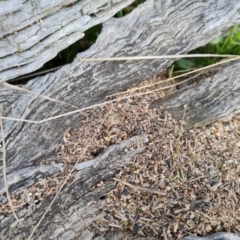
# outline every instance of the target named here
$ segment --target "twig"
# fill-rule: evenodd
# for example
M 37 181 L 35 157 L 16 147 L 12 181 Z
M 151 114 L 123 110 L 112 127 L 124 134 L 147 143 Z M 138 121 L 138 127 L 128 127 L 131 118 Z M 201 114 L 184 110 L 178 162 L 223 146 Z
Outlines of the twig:
M 168 240 L 166 233 L 166 228 L 164 226 L 163 230 L 164 240 Z
M 132 188 L 135 189 L 146 192 L 155 194 L 163 196 L 167 195 L 165 194 L 167 193 L 159 191 L 152 189 L 150 189 L 138 186 L 133 185 L 117 178 L 113 178 L 115 181 L 120 182 L 123 184 Z
M 197 177 L 191 180 L 188 180 L 189 184 L 191 182 L 193 182 L 203 178 L 207 178 L 204 176 L 199 176 L 201 177 Z
M 172 156 L 174 160 L 177 160 L 178 160 L 177 165 L 177 169 L 174 170 L 176 171 L 180 169 L 181 172 L 182 165 L 183 167 L 185 163 L 180 165 L 179 167 L 178 165 L 180 162 L 179 150 L 180 148 L 180 141 L 182 136 L 183 130 L 183 122 L 185 118 L 186 113 L 187 105 L 184 105 L 184 109 L 182 119 L 180 122 L 180 127 L 178 136 L 176 144 L 176 151 L 177 159 L 175 157 L 173 149 L 171 152 L 172 152 Z M 187 164 L 189 161 L 188 159 Z M 172 150 L 172 147 L 171 148 Z

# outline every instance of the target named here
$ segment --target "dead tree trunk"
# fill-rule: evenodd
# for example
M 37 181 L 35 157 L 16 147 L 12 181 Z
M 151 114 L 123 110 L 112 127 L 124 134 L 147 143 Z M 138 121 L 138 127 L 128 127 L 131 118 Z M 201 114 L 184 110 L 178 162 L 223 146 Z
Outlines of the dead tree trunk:
M 183 89 L 168 97 L 163 100 L 159 100 L 151 104 L 151 108 L 155 107 L 160 108 L 164 111 L 169 111 L 177 119 L 182 119 L 184 105 L 186 105 L 186 116 L 185 121 L 187 125 L 186 127 L 190 128 L 194 126 L 199 126 L 206 125 L 219 119 L 229 119 L 240 112 L 240 83 L 238 73 L 240 70 L 240 62 L 239 60 L 234 63 L 228 64 L 221 68 L 212 76 L 200 81 L 192 86 Z
M 240 3 L 236 1 L 213 0 L 199 1 L 160 1 L 148 0 L 122 19 L 110 19 L 117 11 L 134 1 L 89 1 L 49 1 L 21 2 L 16 0 L 11 2 L 0 2 L 0 15 L 2 19 L 0 26 L 1 41 L 0 88 L 0 112 L 2 117 L 12 118 L 12 120 L 4 120 L 5 137 L 7 146 L 7 166 L 8 184 L 12 193 L 22 192 L 24 188 L 41 179 L 58 174 L 61 166 L 56 164 L 41 165 L 42 159 L 51 161 L 50 153 L 54 150 L 68 128 L 78 126 L 81 118 L 76 110 L 102 102 L 107 95 L 123 90 L 136 83 L 158 74 L 172 63 L 172 59 L 154 60 L 99 62 L 81 62 L 82 58 L 123 56 L 177 54 L 186 53 L 209 42 L 233 25 L 240 23 Z M 135 155 L 144 150 L 144 142 L 148 140 L 146 135 L 133 138 L 107 150 L 107 153 L 117 158 L 108 158 L 106 154 L 98 157 L 102 159 L 91 167 L 74 176 L 74 180 L 62 194 L 47 216 L 37 232 L 37 239 L 70 239 L 80 236 L 85 228 L 101 215 L 101 197 L 114 187 L 114 181 L 107 182 L 100 188 L 89 190 L 100 180 L 106 180 Z M 164 109 L 178 113 L 185 103 L 189 106 L 189 125 L 204 123 L 239 112 L 239 94 L 240 86 L 239 75 L 240 61 L 222 68 L 216 75 L 174 96 L 169 103 L 162 103 Z M 78 55 L 72 63 L 51 74 L 33 79 L 23 87 L 35 94 L 12 88 L 4 82 L 17 76 L 31 72 L 38 68 L 64 48 L 83 36 L 84 31 L 94 25 L 105 21 L 104 27 L 95 44 L 88 50 Z M 23 227 L 19 226 L 11 214 L 0 216 L 1 225 L 0 229 L 1 239 L 26 239 L 35 224 L 51 200 L 45 200 L 39 206 L 25 207 L 17 214 L 24 223 Z M 75 110 L 76 113 L 37 124 L 29 122 L 18 121 L 17 119 L 42 120 Z M 2 203 L 6 202 L 5 191 L 1 172 L 0 174 L 0 189 L 3 194 L 0 198 Z M 133 144 L 137 149 L 124 154 L 121 150 Z M 139 138 L 144 140 L 142 147 L 137 144 Z M 221 105 L 215 103 L 212 99 L 217 99 Z M 38 93 L 47 97 L 39 97 Z M 108 172 L 104 169 L 108 165 Z M 193 104 L 189 103 L 194 98 Z M 81 239 L 87 239 L 82 235 Z

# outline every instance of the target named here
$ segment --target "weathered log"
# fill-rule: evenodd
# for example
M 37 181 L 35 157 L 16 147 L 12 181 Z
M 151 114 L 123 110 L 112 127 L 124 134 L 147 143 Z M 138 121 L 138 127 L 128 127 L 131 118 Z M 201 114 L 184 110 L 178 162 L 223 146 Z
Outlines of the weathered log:
M 74 175 L 72 180 L 63 191 L 52 208 L 51 213 L 46 216 L 38 232 L 38 239 L 72 239 L 73 237 L 77 237 L 94 221 L 104 216 L 104 214 L 101 210 L 102 203 L 100 197 L 107 194 L 115 185 L 115 181 L 106 181 L 111 177 L 115 175 L 119 169 L 132 161 L 134 157 L 146 150 L 144 146 L 148 141 L 147 135 L 140 135 L 123 141 L 119 144 L 108 147 L 101 155 L 94 159 L 94 163 L 90 166 L 82 169 Z M 38 206 L 26 208 L 18 212 L 18 214 L 24 225 L 23 227 L 17 227 L 13 215 L 1 216 L 1 239 L 25 239 L 30 235 L 32 228 L 32 224 L 36 225 L 38 220 L 43 214 L 46 208 L 50 203 L 51 199 L 49 198 Z M 101 181 L 105 181 L 105 184 L 97 188 L 93 189 L 91 188 Z M 9 226 L 9 222 L 13 222 L 13 224 Z M 31 173 L 35 175 L 32 171 Z
M 96 57 L 127 56 L 146 55 L 176 54 L 185 53 L 214 39 L 223 31 L 240 22 L 240 18 L 237 13 L 240 9 L 240 3 L 235 1 L 209 0 L 203 2 L 192 1 L 189 5 L 189 1 L 158 1 L 148 0 L 124 18 L 110 20 L 105 23 L 102 31 L 96 43 L 87 51 L 78 55 L 73 63 L 62 68 L 54 73 L 34 79 L 23 87 L 29 90 L 56 100 L 56 102 L 12 88 L 7 85 L 1 85 L 0 100 L 0 108 L 1 116 L 15 118 L 38 120 L 44 119 L 98 103 L 103 101 L 106 95 L 123 90 L 136 83 L 158 74 L 173 62 L 170 60 L 160 60 L 108 62 L 96 62 L 88 63 L 79 61 L 83 58 Z M 11 192 L 20 191 L 22 187 L 26 187 L 42 178 L 55 174 L 57 168 L 41 169 L 39 165 L 43 158 L 48 159 L 48 154 L 54 150 L 62 138 L 64 132 L 70 127 L 79 126 L 81 118 L 77 113 L 38 124 L 5 120 L 4 125 L 7 147 L 7 174 L 11 176 L 10 187 Z M 99 197 L 114 187 L 114 183 L 110 182 L 102 187 L 97 193 L 93 191 L 85 194 L 77 200 L 69 198 L 69 202 L 64 201 L 67 193 L 71 196 L 76 196 L 77 189 L 68 187 L 47 217 L 45 224 L 40 227 L 45 232 L 37 231 L 38 236 L 42 236 L 42 240 L 49 235 L 53 226 L 63 239 L 70 239 L 74 236 L 79 236 L 83 228 L 77 226 L 70 233 L 65 235 L 64 220 L 57 217 L 62 212 L 64 216 L 70 216 L 74 208 L 79 210 L 80 217 L 84 218 L 81 213 L 86 202 L 94 199 L 98 203 L 91 205 L 97 208 L 91 211 L 91 206 L 87 206 L 84 212 L 97 213 L 101 205 L 98 201 Z M 1 220 L 0 234 L 11 239 L 25 237 L 24 230 L 28 233 L 33 224 L 43 212 L 50 200 L 41 202 L 41 208 L 35 207 L 22 210 L 20 218 L 25 220 L 25 227 L 21 229 L 17 224 L 12 215 L 0 216 Z M 116 160 L 108 169 L 114 175 L 120 161 Z M 24 73 L 20 71 L 3 77 L 3 81 Z M 67 228 L 75 223 L 76 218 L 70 219 Z M 53 222 L 57 218 L 57 225 L 46 226 L 49 222 Z M 87 192 L 92 185 L 86 185 L 82 191 Z M 105 178 L 110 177 L 103 174 L 102 167 L 98 173 Z M 94 174 L 91 169 L 87 177 L 91 179 Z M 33 172 L 32 176 L 23 174 L 29 170 Z M 66 205 L 69 209 L 62 210 L 61 203 Z M 4 194 L 1 198 L 1 202 L 7 201 Z M 12 180 L 12 176 L 18 178 L 18 183 Z M 42 19 L 41 13 L 34 21 Z M 231 80 L 232 75 L 226 75 L 226 79 Z M 235 105 L 233 112 L 239 107 Z M 94 220 L 90 218 L 87 224 Z M 35 166 L 39 171 L 34 171 Z M 11 227 L 11 233 L 7 232 Z M 0 186 L 4 185 L 1 181 Z
M 231 64 L 223 65 L 216 74 L 206 79 L 199 80 L 197 83 L 174 93 L 163 100 L 156 100 L 149 108 L 160 108 L 164 111 L 170 112 L 175 119 L 182 120 L 184 111 L 185 111 L 185 116 L 184 121 L 186 125 L 186 128 L 190 128 L 194 126 L 201 126 L 206 125 L 219 119 L 223 119 L 227 120 L 232 118 L 236 114 L 240 112 L 240 77 L 238 73 L 240 70 L 240 60 L 236 62 L 231 62 Z M 186 105 L 186 110 L 184 110 L 184 105 Z
M 45 63 L 56 56 L 59 52 L 83 37 L 86 30 L 109 19 L 120 10 L 131 4 L 135 0 L 100 0 L 94 1 L 88 0 L 80 1 L 68 1 L 64 0 L 50 1 L 45 0 L 32 2 L 28 1 L 23 2 L 18 0 L 6 1 L 0 2 L 0 55 L 0 83 L 21 75 L 29 73 L 40 68 Z
M 180 53 L 186 52 L 215 38 L 223 30 L 237 21 L 236 12 L 239 8 L 239 4 L 229 7 L 230 4 L 222 3 L 221 8 L 212 1 L 202 3 L 196 2 L 188 5 L 187 1 L 161 3 L 152 1 L 148 1 L 122 19 L 111 19 L 105 24 L 102 32 L 95 45 L 85 52 L 79 55 L 73 63 L 64 67 L 57 72 L 32 80 L 24 87 L 39 94 L 45 95 L 58 101 L 54 102 L 17 90 L 11 89 L 6 86 L 2 86 L 0 99 L 1 107 L 1 116 L 25 119 L 39 120 L 51 117 L 94 104 L 103 101 L 106 95 L 125 89 L 135 83 L 146 79 L 160 72 L 172 62 L 171 60 L 157 60 L 132 62 L 126 61 L 121 62 L 83 63 L 78 60 L 82 58 L 95 57 L 132 55 L 149 55 L 153 53 L 157 54 Z M 4 126 L 7 145 L 8 159 L 8 173 L 16 172 L 21 169 L 39 164 L 43 155 L 51 152 L 61 139 L 64 132 L 69 126 L 76 127 L 80 119 L 79 115 L 75 114 L 39 124 L 9 121 L 4 121 Z M 222 15 L 223 19 L 217 20 L 210 16 Z M 225 10 L 227 14 L 222 14 Z

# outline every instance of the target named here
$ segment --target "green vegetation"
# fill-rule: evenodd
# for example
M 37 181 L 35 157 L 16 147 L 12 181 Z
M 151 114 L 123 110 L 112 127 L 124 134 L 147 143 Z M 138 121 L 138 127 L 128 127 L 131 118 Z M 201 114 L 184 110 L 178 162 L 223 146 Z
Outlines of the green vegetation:
M 136 1 L 132 3 L 132 4 L 125 8 L 119 11 L 115 16 L 115 17 L 120 18 L 128 14 L 129 13 L 140 4 L 146 1 L 144 0 L 134 0 Z
M 96 40 L 102 29 L 102 24 L 93 27 L 85 32 L 85 37 L 79 40 L 70 46 L 59 53 L 55 58 L 48 62 L 40 69 L 33 73 L 40 73 L 40 75 L 42 71 L 50 70 L 55 68 L 66 64 L 71 63 L 78 53 L 87 50 Z M 205 46 L 199 48 L 189 53 L 214 54 L 229 54 L 240 55 L 240 26 L 236 26 L 232 27 L 226 36 L 220 36 L 216 39 Z M 194 69 L 206 66 L 217 62 L 220 58 L 212 57 L 206 57 L 204 58 L 186 58 L 175 61 L 170 68 L 169 72 L 169 76 L 171 76 L 190 71 Z M 136 0 L 134 3 L 118 12 L 114 17 L 120 18 L 128 14 L 135 8 L 146 0 Z M 27 82 L 27 80 L 21 80 L 18 84 Z M 17 51 L 21 52 L 21 48 Z M 24 77 L 27 78 L 27 76 Z
M 96 40 L 101 31 L 102 27 L 102 24 L 99 24 L 89 29 L 85 32 L 85 36 L 81 39 L 77 41 L 73 44 L 71 45 L 67 48 L 58 53 L 58 55 L 53 59 L 47 63 L 45 64 L 43 68 L 41 68 L 41 71 L 44 70 L 67 64 L 72 62 L 73 60 L 79 52 L 82 52 L 91 47 L 91 46 Z
M 240 55 L 240 27 L 238 26 L 233 26 L 225 37 L 221 36 L 220 36 L 205 46 L 199 48 L 189 53 L 195 54 L 193 53 L 206 54 L 227 54 Z M 201 58 L 185 58 L 175 61 L 172 66 L 170 72 L 172 76 L 172 73 L 181 73 L 193 70 L 194 69 L 210 65 L 215 63 L 220 59 L 216 57 L 205 57 Z
M 27 83 L 29 79 L 31 79 L 33 74 L 37 74 L 34 76 L 40 76 L 45 74 L 45 71 L 51 71 L 51 69 L 56 70 L 56 67 L 58 67 L 71 63 L 79 52 L 82 52 L 90 48 L 91 46 L 96 40 L 102 28 L 102 24 L 99 24 L 89 29 L 85 32 L 85 36 L 57 54 L 57 56 L 48 62 L 47 62 L 39 69 L 31 73 L 21 77 L 14 80 L 12 80 L 13 84 L 25 84 Z M 19 47 L 18 52 L 22 51 Z
M 58 53 L 56 57 L 48 62 L 44 64 L 44 66 L 29 75 L 21 76 L 22 77 L 20 78 L 25 80 L 21 80 L 18 78 L 11 81 L 15 84 L 24 84 L 28 82 L 28 79 L 32 78 L 32 75 L 35 74 L 39 76 L 46 73 L 44 72 L 52 69 L 56 71 L 56 67 L 59 67 L 72 62 L 78 53 L 82 52 L 90 48 L 92 45 L 96 40 L 102 29 L 102 24 L 100 24 L 88 29 L 85 33 L 85 37 L 77 41 L 73 44 L 67 48 Z M 128 14 L 129 13 L 140 4 L 144 2 L 146 0 L 136 0 L 136 1 L 127 7 L 118 12 L 114 17 L 119 18 L 124 16 Z M 20 49 L 18 49 L 18 53 L 19 52 L 23 51 Z
M 52 68 L 66 64 L 71 63 L 76 56 L 79 52 L 82 52 L 90 48 L 93 43 L 95 42 L 102 29 L 102 24 L 93 27 L 87 30 L 84 37 L 73 44 L 59 53 L 58 53 L 57 57 L 45 64 L 44 67 L 39 70 L 40 71 Z M 144 2 L 146 0 L 136 0 L 134 3 L 123 9 L 116 14 L 115 17 L 122 17 L 128 14 L 129 13 L 140 4 Z

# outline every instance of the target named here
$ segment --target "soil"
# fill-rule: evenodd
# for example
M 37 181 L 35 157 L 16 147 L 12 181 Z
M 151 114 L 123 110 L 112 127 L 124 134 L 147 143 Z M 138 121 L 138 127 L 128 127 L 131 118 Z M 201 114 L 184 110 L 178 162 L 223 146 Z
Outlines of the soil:
M 142 239 L 180 239 L 187 235 L 205 236 L 212 233 L 225 231 L 230 232 L 240 232 L 240 226 L 240 130 L 240 115 L 235 116 L 231 121 L 219 121 L 201 128 L 185 129 L 184 120 L 186 113 L 183 107 L 183 117 L 181 121 L 174 120 L 169 112 L 162 113 L 160 109 L 149 109 L 149 105 L 155 100 L 171 93 L 175 88 L 150 93 L 151 89 L 157 90 L 158 84 L 151 88 L 138 90 L 139 95 L 120 100 L 124 97 L 134 94 L 129 92 L 118 96 L 119 100 L 84 114 L 86 118 L 80 129 L 71 129 L 64 138 L 64 142 L 59 148 L 58 153 L 66 163 L 75 163 L 81 154 L 85 152 L 82 161 L 93 159 L 107 147 L 135 135 L 147 133 L 149 138 L 146 153 L 136 157 L 132 163 L 119 171 L 118 175 L 114 178 L 117 182 L 116 187 L 104 197 L 105 205 L 103 210 L 106 215 L 101 221 L 94 222 L 91 226 L 91 231 L 95 232 L 96 239 Z M 137 88 L 157 82 L 160 78 L 155 78 L 136 86 Z M 160 87 L 170 86 L 173 82 L 163 82 Z M 162 191 L 163 195 L 155 194 L 154 191 Z
M 94 239 L 162 239 L 166 240 L 180 239 L 188 235 L 205 236 L 217 232 L 240 232 L 240 114 L 228 121 L 219 121 L 207 126 L 199 128 L 185 129 L 184 119 L 188 116 L 183 107 L 182 118 L 179 122 L 171 117 L 171 113 L 163 112 L 159 109 L 149 109 L 150 103 L 171 93 L 177 89 L 171 86 L 174 82 L 166 81 L 156 84 L 163 79 L 164 74 L 160 77 L 151 79 L 133 87 L 139 89 L 134 92 L 126 92 L 110 98 L 116 101 L 97 107 L 87 112 L 81 112 L 84 118 L 79 129 L 70 129 L 64 137 L 56 152 L 64 166 L 65 171 L 60 176 L 53 179 L 44 179 L 26 189 L 25 195 L 12 196 L 14 206 L 19 209 L 27 204 L 36 204 L 48 197 L 56 194 L 58 187 L 63 183 L 64 178 L 77 161 L 83 162 L 94 158 L 103 152 L 110 145 L 117 144 L 126 139 L 143 133 L 147 134 L 149 139 L 146 150 L 143 154 L 136 156 L 132 163 L 119 170 L 118 174 L 112 178 L 116 183 L 116 187 L 103 198 L 104 204 L 104 217 L 92 224 L 89 230 L 95 233 Z M 0 212 L 5 213 L 11 213 L 7 203 L 1 205 Z M 155 85 L 147 88 L 144 86 Z M 100 182 L 99 186 L 104 183 Z

